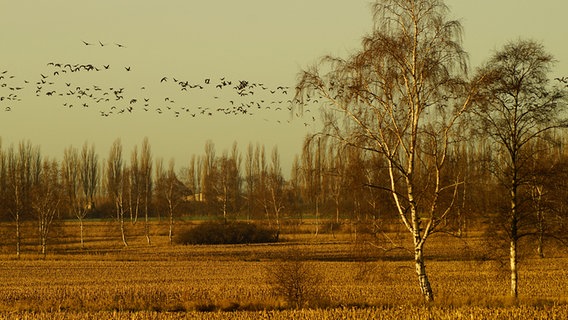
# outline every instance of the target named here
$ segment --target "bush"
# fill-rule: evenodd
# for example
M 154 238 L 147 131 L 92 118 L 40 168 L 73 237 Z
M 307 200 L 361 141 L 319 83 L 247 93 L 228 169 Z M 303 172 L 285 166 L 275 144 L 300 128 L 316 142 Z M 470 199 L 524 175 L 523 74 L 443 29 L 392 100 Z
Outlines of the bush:
M 322 274 L 306 261 L 303 261 L 298 253 L 292 253 L 286 260 L 275 262 L 266 268 L 266 279 L 274 294 L 283 298 L 289 307 L 300 309 L 306 307 L 326 307 L 330 303 L 325 299 L 324 291 L 322 286 L 323 280 Z
M 238 244 L 261 243 L 269 243 L 278 241 L 278 232 L 275 230 L 263 228 L 251 223 L 241 222 L 205 222 L 194 227 L 183 231 L 179 233 L 176 242 L 183 244 Z

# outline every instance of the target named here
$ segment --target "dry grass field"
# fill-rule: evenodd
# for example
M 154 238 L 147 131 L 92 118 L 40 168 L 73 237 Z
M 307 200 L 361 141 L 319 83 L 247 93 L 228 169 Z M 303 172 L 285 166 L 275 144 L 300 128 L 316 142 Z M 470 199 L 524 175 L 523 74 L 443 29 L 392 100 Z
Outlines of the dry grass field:
M 313 235 L 309 233 L 283 234 L 284 241 L 276 244 L 195 246 L 169 245 L 166 228 L 156 221 L 152 227 L 152 245 L 148 246 L 143 237 L 134 236 L 142 224 L 129 227 L 130 246 L 123 249 L 114 224 L 105 222 L 88 222 L 86 249 L 81 249 L 75 236 L 76 223 L 68 222 L 57 227 L 46 257 L 39 255 L 33 237 L 25 239 L 24 254 L 16 260 L 12 241 L 4 241 L 0 247 L 0 319 L 309 319 L 511 319 L 568 319 L 568 256 L 562 248 L 551 248 L 546 259 L 540 259 L 529 251 L 523 256 L 520 273 L 520 297 L 516 303 L 508 299 L 507 266 L 482 256 L 483 243 L 479 237 L 471 235 L 465 239 L 455 239 L 446 235 L 433 237 L 427 245 L 427 266 L 437 300 L 428 306 L 422 303 L 410 254 L 402 250 L 384 252 L 351 233 Z M 302 309 L 292 308 L 279 292 L 272 290 L 266 275 L 292 256 L 299 257 L 304 265 L 318 275 L 319 294 Z M 10 237 L 10 225 L 0 227 L 4 239 Z

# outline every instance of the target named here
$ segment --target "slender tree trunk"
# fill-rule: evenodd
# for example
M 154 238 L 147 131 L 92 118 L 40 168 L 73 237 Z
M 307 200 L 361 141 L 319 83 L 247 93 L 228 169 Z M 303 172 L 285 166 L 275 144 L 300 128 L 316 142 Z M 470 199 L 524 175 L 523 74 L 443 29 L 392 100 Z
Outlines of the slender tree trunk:
M 120 222 L 121 236 L 123 243 L 125 247 L 128 247 L 128 244 L 126 238 L 125 231 L 124 218 L 122 215 L 120 218 Z
M 170 211 L 169 228 L 169 238 L 170 244 L 173 244 L 173 224 L 174 226 L 173 212 L 171 208 L 170 207 Z
M 420 245 L 415 248 L 414 254 L 415 256 L 415 264 L 416 272 L 418 276 L 419 284 L 422 294 L 426 302 L 430 302 L 434 300 L 433 290 L 432 290 L 426 271 L 426 267 L 423 254 L 423 247 L 424 246 Z
M 539 257 L 542 258 L 546 257 L 545 256 L 544 251 L 544 231 L 541 225 L 539 225 L 539 232 L 537 242 L 538 240 L 538 249 L 537 247 Z
M 80 238 L 81 248 L 84 249 L 84 230 L 83 219 L 81 218 L 79 218 L 80 226 Z
M 512 239 L 510 243 L 510 260 L 511 282 L 511 296 L 515 299 L 517 299 L 518 295 L 518 273 L 517 264 L 518 260 L 517 247 L 517 241 L 516 239 Z
M 151 245 L 151 241 L 149 231 L 149 219 L 147 210 L 146 209 L 145 216 L 145 227 L 144 225 L 146 239 L 149 246 Z
M 119 221 L 120 225 L 121 237 L 123 243 L 125 247 L 128 247 L 128 244 L 126 238 L 125 232 L 124 213 L 123 209 L 120 204 L 117 204 L 117 217 Z
M 149 220 L 149 205 L 148 207 L 149 200 L 149 196 L 148 198 L 149 191 L 147 187 L 145 190 L 144 206 L 144 210 L 145 224 L 144 226 L 145 234 L 148 246 L 150 246 L 151 245 Z
M 46 251 L 47 243 L 47 236 L 46 234 L 42 234 L 41 237 L 41 252 L 44 257 L 45 258 L 47 250 Z M 44 232 L 46 232 L 45 230 Z
M 421 221 L 419 216 L 416 211 L 415 206 L 412 210 L 412 231 L 413 235 L 414 247 L 415 269 L 418 277 L 420 290 L 426 302 L 430 302 L 434 300 L 433 290 L 432 290 L 426 271 L 426 267 L 424 258 L 423 251 L 425 240 L 426 235 L 421 235 Z
M 20 223 L 20 219 L 19 214 L 16 214 L 16 254 L 18 259 L 20 258 L 21 248 L 21 242 Z
M 510 220 L 511 218 L 510 235 L 510 251 L 511 293 L 511 298 L 517 299 L 518 295 L 518 271 L 517 267 L 518 261 L 518 228 L 517 203 L 517 180 L 516 175 L 512 179 L 512 186 L 510 191 L 511 195 L 511 213 Z M 515 170 L 515 174 L 517 171 Z
M 544 258 L 545 257 L 544 252 L 544 240 L 545 226 L 545 222 L 544 213 L 542 209 L 539 204 L 539 206 L 537 212 L 538 225 L 537 248 L 538 254 L 540 258 Z

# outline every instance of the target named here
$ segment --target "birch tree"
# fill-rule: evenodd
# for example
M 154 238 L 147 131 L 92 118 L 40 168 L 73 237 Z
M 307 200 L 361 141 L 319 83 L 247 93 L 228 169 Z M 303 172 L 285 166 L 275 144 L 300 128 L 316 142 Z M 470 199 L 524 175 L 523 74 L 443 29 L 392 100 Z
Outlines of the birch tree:
M 173 234 L 174 220 L 177 209 L 180 204 L 191 192 L 177 177 L 175 170 L 175 161 L 170 158 L 168 169 L 164 169 L 163 160 L 162 158 L 156 160 L 156 168 L 155 172 L 156 176 L 156 187 L 155 196 L 160 207 L 165 207 L 167 211 L 169 219 L 169 227 L 168 236 L 171 245 L 173 242 Z
M 152 197 L 153 188 L 152 169 L 152 155 L 151 148 L 147 136 L 142 143 L 140 158 L 140 176 L 141 190 L 144 214 L 144 229 L 147 242 L 148 245 L 151 245 L 150 233 L 149 214 L 149 208 Z
M 62 196 L 62 187 L 60 181 L 59 165 L 56 160 L 51 161 L 46 159 L 43 162 L 38 172 L 38 179 L 32 184 L 32 209 L 38 223 L 38 230 L 41 254 L 45 256 L 47 252 L 47 241 L 51 225 L 58 212 Z
M 504 214 L 507 235 L 509 240 L 510 282 L 511 297 L 518 298 L 518 262 L 519 240 L 533 232 L 526 228 L 527 210 L 522 209 L 520 193 L 530 180 L 531 176 L 528 166 L 534 158 L 536 149 L 530 147 L 531 143 L 549 138 L 548 133 L 557 128 L 565 128 L 568 123 L 565 115 L 566 103 L 565 105 L 566 92 L 564 88 L 550 86 L 548 75 L 554 63 L 553 58 L 539 42 L 520 40 L 507 44 L 492 56 L 479 71 L 482 86 L 475 111 L 482 129 L 488 134 L 495 144 L 494 152 L 500 154 L 499 161 L 494 163 L 499 180 L 508 192 L 509 207 Z
M 85 202 L 84 204 L 88 212 L 93 210 L 96 206 L 95 202 L 95 198 L 100 182 L 100 173 L 98 156 L 96 153 L 94 144 L 89 145 L 85 142 L 81 151 L 79 169 L 80 167 L 80 179 L 82 187 L 82 195 Z
M 64 202 L 67 208 L 72 214 L 76 216 L 79 221 L 80 231 L 80 238 L 81 248 L 84 248 L 84 226 L 83 221 L 88 211 L 87 207 L 81 196 L 81 177 L 80 173 L 81 171 L 79 154 L 76 148 L 72 147 L 69 147 L 64 150 L 63 160 L 61 166 L 61 182 L 64 193 Z
M 39 178 L 39 174 L 41 166 L 41 160 L 39 148 L 32 146 L 30 142 L 20 142 L 17 149 L 11 146 L 6 155 L 6 184 L 7 198 L 6 196 L 8 210 L 15 223 L 16 249 L 16 254 L 19 259 L 21 252 L 21 223 L 25 213 L 31 211 L 32 187 Z
M 247 212 L 247 216 L 249 221 L 253 214 L 255 206 L 255 192 L 257 187 L 255 183 L 256 172 L 254 171 L 255 167 L 254 164 L 255 160 L 254 153 L 254 148 L 252 143 L 249 143 L 246 154 L 245 159 L 245 174 L 246 190 Z
M 443 193 L 455 194 L 459 181 L 458 177 L 448 184 L 443 184 L 440 178 L 444 170 L 448 148 L 452 142 L 452 129 L 461 115 L 470 104 L 468 89 L 463 78 L 467 71 L 467 57 L 461 45 L 462 28 L 459 22 L 447 18 L 449 10 L 442 0 L 381 0 L 373 4 L 374 26 L 370 34 L 363 38 L 362 47 L 348 58 L 324 57 L 321 63 L 302 72 L 299 79 L 297 100 L 303 108 L 309 101 L 309 97 L 322 96 L 325 101 L 325 110 L 341 117 L 344 121 L 325 121 L 325 133 L 347 144 L 383 156 L 388 165 L 389 185 L 382 186 L 393 198 L 400 220 L 409 232 L 413 241 L 414 262 L 421 292 L 426 301 L 432 301 L 434 296 L 426 270 L 424 251 L 426 241 L 450 212 L 452 203 L 440 208 L 438 200 Z
M 124 217 L 125 212 L 124 207 L 124 174 L 125 170 L 122 155 L 122 143 L 118 138 L 111 147 L 107 161 L 106 181 L 106 189 L 109 196 L 112 200 L 115 206 L 116 217 L 118 222 L 119 222 L 122 241 L 125 247 L 129 246 L 126 239 Z
M 280 157 L 277 146 L 275 146 L 272 151 L 271 156 L 271 160 L 268 174 L 267 179 L 267 185 L 269 193 L 269 199 L 270 205 L 274 214 L 276 226 L 278 231 L 280 231 L 281 221 L 281 212 L 284 208 L 284 179 L 282 175 L 282 171 L 280 163 Z

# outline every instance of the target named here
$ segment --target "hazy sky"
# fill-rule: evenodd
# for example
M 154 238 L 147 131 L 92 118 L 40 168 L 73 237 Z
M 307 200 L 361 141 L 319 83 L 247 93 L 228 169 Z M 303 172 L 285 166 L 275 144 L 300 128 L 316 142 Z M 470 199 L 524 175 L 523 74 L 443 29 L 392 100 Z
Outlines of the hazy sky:
M 16 94 L 21 101 L 0 100 L 0 135 L 4 147 L 26 139 L 41 147 L 42 154 L 60 158 L 65 147 L 72 145 L 79 147 L 86 141 L 94 143 L 101 158 L 106 158 L 110 146 L 116 138 L 121 138 L 127 159 L 133 145 L 140 144 L 146 135 L 149 139 L 154 157 L 175 158 L 178 169 L 185 165 L 192 154 L 201 154 L 206 140 L 213 140 L 219 154 L 237 140 L 243 153 L 248 142 L 265 144 L 268 150 L 278 144 L 284 169 L 289 168 L 294 155 L 300 153 L 303 136 L 319 128 L 309 112 L 299 119 L 292 119 L 286 101 L 292 98 L 293 90 L 275 89 L 279 87 L 294 87 L 298 72 L 324 54 L 345 55 L 358 47 L 361 38 L 372 26 L 368 0 L 246 0 L 236 1 L 156 0 L 38 1 L 4 0 L 0 12 L 0 73 L 6 71 L 1 79 L 0 97 Z M 507 41 L 524 38 L 541 41 L 559 62 L 553 76 L 568 76 L 568 46 L 564 24 L 568 0 L 447 0 L 454 18 L 460 19 L 465 29 L 464 46 L 469 53 L 473 69 Z M 63 72 L 49 63 L 93 65 L 102 71 Z M 257 87 L 247 96 L 239 96 L 233 88 L 240 80 L 263 84 L 267 91 Z M 258 102 L 262 107 L 248 107 L 248 114 L 226 115 L 221 111 Z M 183 91 L 179 81 L 206 86 L 204 90 L 194 89 Z M 233 81 L 222 89 L 215 87 L 223 81 Z M 110 97 L 108 101 L 95 102 L 103 97 Z M 100 114 L 113 111 L 108 118 Z M 124 96 L 122 100 L 115 101 L 117 95 Z M 207 87 L 204 79 L 211 79 Z M 20 86 L 22 90 L 9 90 Z M 123 92 L 113 93 L 123 87 Z

